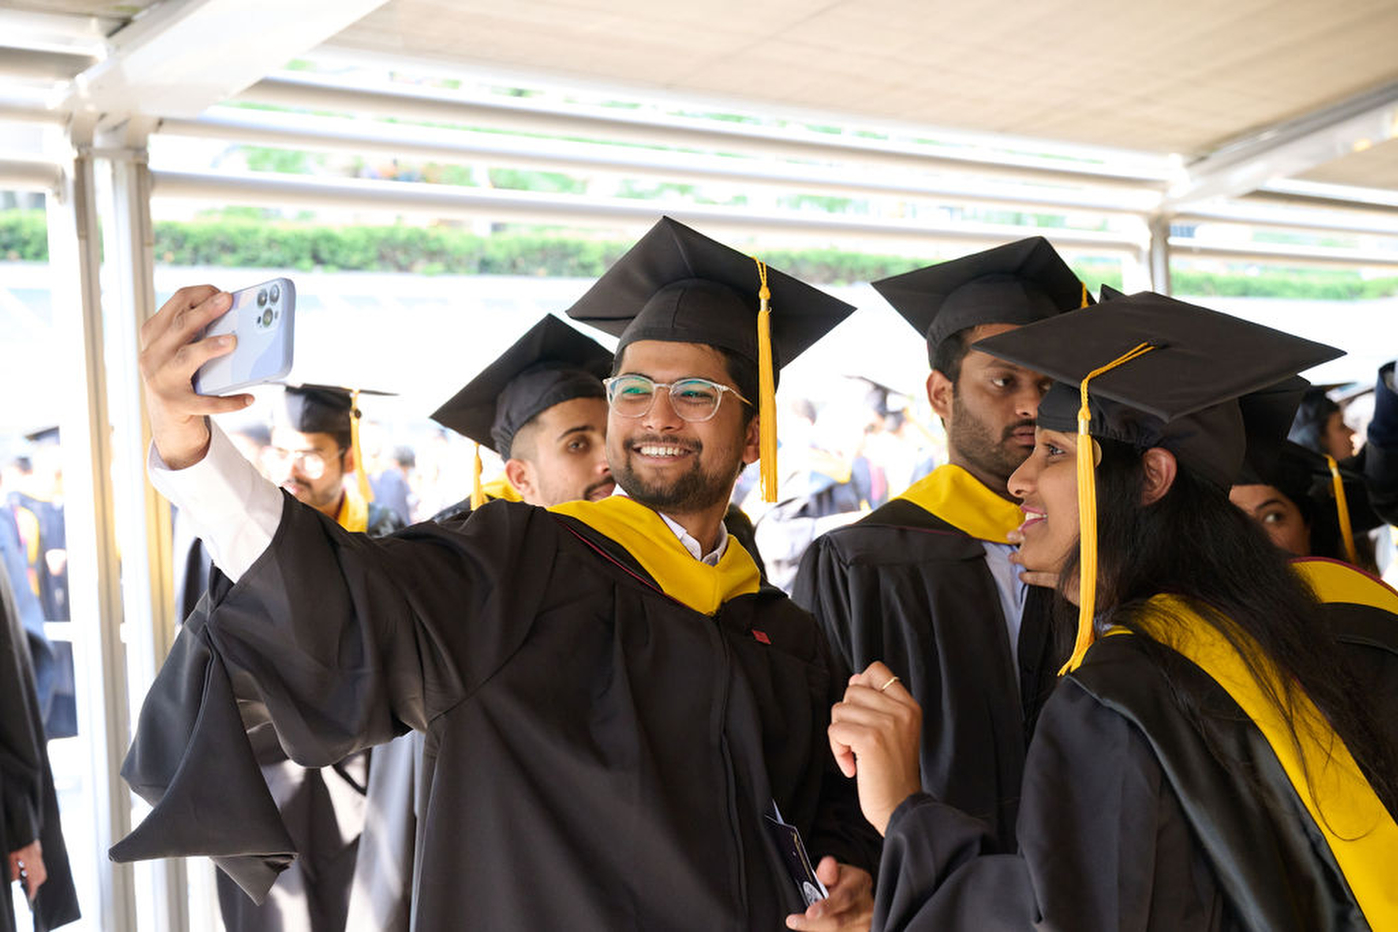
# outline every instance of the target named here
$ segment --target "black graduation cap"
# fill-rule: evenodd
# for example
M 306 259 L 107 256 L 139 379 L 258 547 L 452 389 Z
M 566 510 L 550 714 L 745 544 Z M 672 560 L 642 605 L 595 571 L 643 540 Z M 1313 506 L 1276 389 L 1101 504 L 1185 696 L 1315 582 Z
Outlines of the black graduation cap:
M 432 415 L 434 420 L 509 459 L 515 433 L 538 414 L 557 404 L 580 397 L 605 398 L 602 382 L 610 370 L 612 354 L 600 344 L 553 315 L 546 315 Z
M 1100 301 L 1105 302 L 1109 300 L 1113 300 L 1127 296 L 1125 292 L 1104 283 L 1099 286 L 1100 297 Z
M 1150 292 L 1144 292 L 1107 301 L 1103 306 L 1060 315 L 976 342 L 973 348 L 1051 376 L 1056 382 L 1041 402 L 1036 420 L 1040 428 L 1076 432 L 1082 387 L 1087 387 L 1090 436 L 1127 442 L 1142 450 L 1156 445 L 1172 451 L 1183 465 L 1226 490 L 1238 476 L 1245 451 L 1245 424 L 1238 398 L 1273 387 L 1300 371 L 1344 354 L 1338 349 Z M 1096 583 L 1096 527 L 1080 528 L 1079 625 L 1075 651 L 1063 670 L 1075 669 L 1093 638 Z M 1094 454 L 1091 443 L 1078 443 L 1080 507 L 1082 514 L 1095 515 Z
M 359 443 L 359 421 L 362 414 L 358 407 L 358 396 L 367 395 L 388 397 L 395 393 L 310 383 L 284 387 L 282 404 L 276 412 L 277 420 L 283 420 L 292 429 L 301 433 L 339 433 L 349 430 L 359 491 L 366 502 L 374 498 Z
M 759 291 L 764 281 L 757 260 L 710 238 L 669 217 L 663 217 L 567 311 L 568 316 L 619 337 L 618 356 L 629 343 L 639 340 L 703 343 L 733 351 L 755 363 L 759 362 L 757 315 L 760 309 Z M 789 363 L 854 311 L 854 307 L 777 270 L 768 268 L 765 273 L 770 296 L 771 318 L 770 332 L 775 369 Z
M 24 434 L 25 439 L 33 444 L 59 443 L 61 434 L 60 427 L 51 425 L 39 428 Z
M 1076 431 L 1080 382 L 1095 370 L 1111 363 L 1141 343 L 1154 349 L 1091 379 L 1089 394 L 1093 436 L 1125 441 L 1141 448 L 1163 445 L 1200 474 L 1226 490 L 1233 482 L 1243 457 L 1245 430 L 1237 398 L 1278 384 L 1286 377 L 1344 354 L 1342 350 L 1150 292 L 1114 298 L 1101 307 L 1065 314 L 976 342 L 975 348 L 1049 375 L 1058 382 L 1039 405 L 1038 425 L 1056 430 Z
M 764 494 L 776 500 L 776 421 L 774 396 L 777 372 L 853 312 L 854 307 L 695 231 L 669 217 L 663 217 L 589 289 L 566 314 L 619 337 L 618 356 L 630 343 L 640 340 L 699 343 L 729 350 L 757 364 L 762 385 L 757 401 L 762 430 L 761 471 Z
M 933 362 L 938 344 L 950 335 L 980 324 L 1001 323 L 1023 325 L 1094 303 L 1085 286 L 1044 237 L 1035 236 L 871 283 L 875 289 L 928 341 L 929 362 Z

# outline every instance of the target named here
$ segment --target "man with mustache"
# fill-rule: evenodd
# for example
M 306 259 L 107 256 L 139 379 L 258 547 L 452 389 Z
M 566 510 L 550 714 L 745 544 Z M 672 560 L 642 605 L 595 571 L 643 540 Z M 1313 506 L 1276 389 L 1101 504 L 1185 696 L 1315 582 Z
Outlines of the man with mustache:
M 550 314 L 539 321 L 496 360 L 433 414 L 434 420 L 498 454 L 505 462 L 504 476 L 474 490 L 471 497 L 440 511 L 432 520 L 442 521 L 467 515 L 476 505 L 499 498 L 547 507 L 577 500 L 598 500 L 611 494 L 616 485 L 607 462 L 605 443 L 607 404 L 602 380 L 610 369 L 612 354 L 600 344 Z
M 271 443 L 263 455 L 271 479 L 299 500 L 331 518 L 347 530 L 382 536 L 404 526 L 392 510 L 375 503 L 345 479 L 362 467 L 359 451 L 354 448 L 351 419 L 358 416 L 348 390 L 334 386 L 309 385 L 285 388 L 282 405 L 274 409 Z
M 1046 240 L 1034 237 L 872 283 L 926 340 L 932 370 L 927 381 L 928 399 L 946 429 L 949 462 L 867 517 L 818 538 L 804 556 L 792 598 L 812 612 L 851 669 L 862 670 L 875 660 L 885 661 L 923 706 L 920 770 L 926 791 L 988 822 L 1000 847 L 1011 852 L 1025 748 L 1037 711 L 1057 672 L 1049 624 L 1049 591 L 1026 586 L 1009 558 L 1022 514 L 1007 490 L 1007 479 L 1032 450 L 1038 402 L 1051 383 L 1045 376 L 969 348 L 975 341 L 1087 303 L 1086 289 Z
M 188 382 L 201 361 L 232 348 L 224 339 L 198 340 L 200 329 L 228 307 L 228 296 L 208 286 L 181 290 L 143 327 L 141 364 L 152 422 L 152 477 L 217 532 L 205 539 L 228 578 L 186 624 L 147 699 L 124 774 L 154 809 L 111 853 L 117 860 L 209 853 L 255 897 L 292 855 L 270 799 L 246 760 L 244 731 L 269 726 L 297 761 L 321 763 L 413 729 L 426 733 L 412 918 L 414 929 L 775 929 L 792 920 L 814 930 L 868 926 L 876 839 L 829 755 L 825 724 L 847 674 L 808 615 L 762 581 L 753 560 L 722 526 L 734 479 L 776 437 L 753 408 L 772 404 L 774 372 L 848 315 L 852 308 L 667 218 L 660 221 L 569 312 L 621 336 L 609 392 L 608 460 L 625 495 L 545 509 L 503 500 L 481 506 L 464 522 L 418 524 L 383 540 L 347 535 L 324 515 L 276 492 L 237 462 L 203 415 L 240 406 L 242 399 L 198 397 Z M 797 831 L 830 898 L 810 904 L 791 860 Z

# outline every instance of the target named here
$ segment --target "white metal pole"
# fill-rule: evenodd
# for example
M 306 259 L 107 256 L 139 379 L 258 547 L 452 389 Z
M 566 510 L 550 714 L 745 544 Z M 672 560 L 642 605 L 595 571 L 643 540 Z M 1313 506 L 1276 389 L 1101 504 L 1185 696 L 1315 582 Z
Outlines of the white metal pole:
M 71 168 L 58 195 L 48 199 L 48 228 L 55 326 L 60 344 L 71 351 L 54 360 L 56 383 L 69 387 L 62 393 L 61 416 L 67 546 L 75 658 L 87 674 L 79 684 L 80 728 L 86 731 L 97 786 L 91 787 L 95 834 L 101 852 L 130 831 L 129 792 L 118 774 L 129 740 L 125 658 L 120 629 L 122 615 L 120 558 L 117 541 L 111 469 L 113 463 L 106 382 L 100 276 L 101 262 L 91 125 L 80 121 L 69 129 L 74 151 Z M 114 932 L 133 932 L 137 927 L 132 871 L 129 866 L 113 864 L 99 854 L 97 928 Z
M 152 121 L 134 117 L 113 133 L 100 136 L 102 163 L 103 234 L 108 271 L 106 338 L 114 466 L 112 478 L 116 503 L 116 530 L 123 560 L 123 595 L 129 712 L 133 720 L 175 636 L 170 507 L 145 479 L 145 459 L 149 436 L 137 366 L 140 324 L 157 308 L 153 277 L 153 229 L 150 212 L 150 183 L 146 143 Z M 188 910 L 183 859 L 168 859 L 136 866 L 137 880 L 154 895 L 143 903 L 141 928 L 162 932 L 187 932 Z

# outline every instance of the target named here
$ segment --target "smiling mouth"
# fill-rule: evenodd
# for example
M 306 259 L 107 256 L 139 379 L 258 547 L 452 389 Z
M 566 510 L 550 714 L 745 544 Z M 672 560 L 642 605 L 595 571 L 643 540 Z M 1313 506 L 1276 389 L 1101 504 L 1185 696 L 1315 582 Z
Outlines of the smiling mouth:
M 1018 529 L 1022 533 L 1032 526 L 1042 523 L 1046 520 L 1046 516 L 1043 512 L 1023 510 L 1024 519 Z
M 607 480 L 591 486 L 583 497 L 591 501 L 599 501 L 612 495 L 615 489 L 616 485 L 613 480 Z
M 675 459 L 690 455 L 693 451 L 685 447 L 673 445 L 655 444 L 639 444 L 634 446 L 633 450 L 643 456 L 656 459 Z

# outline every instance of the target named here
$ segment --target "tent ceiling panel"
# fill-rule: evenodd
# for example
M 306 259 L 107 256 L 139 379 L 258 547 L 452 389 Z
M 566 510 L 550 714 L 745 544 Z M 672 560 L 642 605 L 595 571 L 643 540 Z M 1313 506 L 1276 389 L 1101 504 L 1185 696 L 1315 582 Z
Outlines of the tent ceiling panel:
M 1333 161 L 1298 176 L 1306 180 L 1339 184 L 1398 189 L 1398 139 L 1394 139 Z
M 977 0 L 836 0 L 816 6 L 800 0 L 710 0 L 680 5 L 637 0 L 545 0 L 504 4 L 489 0 L 393 0 L 334 38 L 334 46 L 606 83 L 928 125 L 1202 157 L 1227 139 L 1306 113 L 1398 77 L 1392 39 L 1398 34 L 1398 5 L 1388 0 L 1356 0 L 1338 5 L 1291 0 L 1240 0 L 1222 5 L 1211 0 L 1000 4 L 991 16 Z
M 27 12 L 82 17 L 94 17 L 110 21 L 113 27 L 123 25 L 144 10 L 157 4 L 161 0 L 0 0 L 0 10 L 14 10 Z

